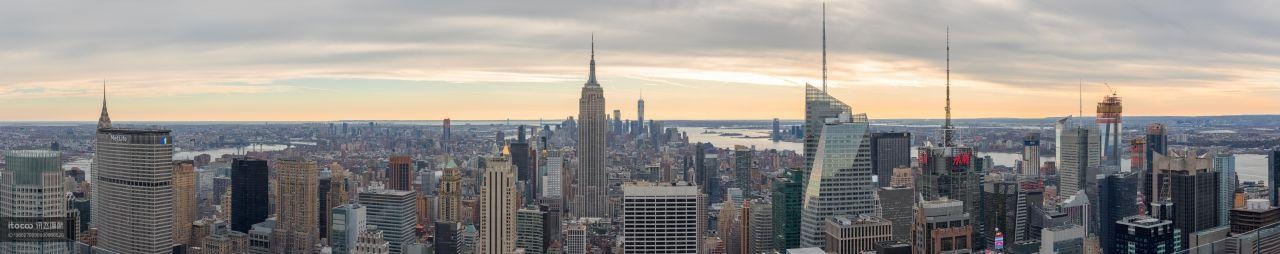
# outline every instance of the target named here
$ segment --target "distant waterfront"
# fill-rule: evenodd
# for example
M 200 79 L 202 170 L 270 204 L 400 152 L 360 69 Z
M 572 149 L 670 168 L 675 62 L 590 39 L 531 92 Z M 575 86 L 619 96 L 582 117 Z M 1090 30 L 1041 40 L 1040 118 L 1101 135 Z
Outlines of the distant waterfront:
M 196 156 L 202 154 L 209 154 L 214 158 L 218 158 L 225 154 L 238 154 L 251 151 L 277 151 L 285 149 L 287 145 L 253 145 L 240 148 L 226 148 L 209 150 L 187 151 L 175 151 L 173 158 L 175 160 L 181 160 L 192 159 Z M 85 172 L 85 177 L 86 181 L 92 181 L 92 154 L 88 157 L 78 159 L 63 165 L 63 170 L 69 170 L 74 167 L 78 167 Z
M 681 127 L 680 130 L 687 133 L 691 142 L 698 142 L 711 143 L 719 148 L 730 148 L 735 145 L 754 146 L 758 149 L 767 149 L 790 150 L 802 153 L 803 143 L 782 141 L 776 142 L 766 138 L 743 138 L 743 136 L 721 136 L 720 133 L 736 133 L 751 137 L 768 136 L 771 130 L 765 129 L 745 129 L 737 128 L 715 129 L 709 129 L 715 133 L 702 133 L 709 128 L 699 127 Z M 1258 154 L 1236 154 L 1236 170 L 1240 181 L 1263 181 L 1267 179 L 1266 164 L 1266 156 Z M 979 152 L 978 156 L 991 156 L 995 165 L 1013 167 L 1015 162 L 1021 159 L 1021 155 L 1017 153 L 997 152 Z M 1129 170 L 1130 159 L 1124 158 L 1121 163 L 1123 170 Z M 1041 156 L 1041 162 L 1055 161 L 1052 156 Z M 913 147 L 914 152 L 919 147 Z

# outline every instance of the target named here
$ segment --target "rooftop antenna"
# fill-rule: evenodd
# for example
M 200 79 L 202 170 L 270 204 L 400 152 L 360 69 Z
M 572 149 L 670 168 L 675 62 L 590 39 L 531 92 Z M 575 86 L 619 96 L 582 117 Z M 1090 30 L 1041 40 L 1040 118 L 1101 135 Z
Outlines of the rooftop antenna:
M 1082 117 L 1077 117 L 1077 124 L 1083 126 L 1082 119 L 1084 115 L 1083 114 L 1083 91 L 1082 80 L 1078 80 L 1078 115 Z
M 950 91 L 950 78 L 949 57 L 950 53 L 949 40 L 949 25 L 946 29 L 946 93 L 945 116 L 943 131 L 943 145 L 947 147 L 953 146 L 953 135 L 954 129 L 951 122 Z
M 823 1 L 822 8 L 822 23 L 821 27 L 822 29 L 822 83 L 823 93 L 827 92 L 827 81 L 828 77 L 827 70 L 827 58 L 826 35 L 826 20 L 825 16 L 826 12 L 826 5 Z

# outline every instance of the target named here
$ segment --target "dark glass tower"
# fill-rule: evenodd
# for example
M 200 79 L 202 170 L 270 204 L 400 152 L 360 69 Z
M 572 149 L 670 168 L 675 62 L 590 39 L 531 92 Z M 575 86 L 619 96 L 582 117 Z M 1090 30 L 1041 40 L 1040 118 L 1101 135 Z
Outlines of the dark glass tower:
M 1271 207 L 1280 207 L 1280 184 L 1277 184 L 1280 179 L 1280 148 L 1274 148 L 1268 152 L 1267 163 L 1268 182 L 1271 187 L 1270 195 Z
M 1167 142 L 1167 134 L 1164 124 L 1152 123 L 1147 126 L 1146 130 L 1144 156 L 1145 161 L 1144 176 L 1142 192 L 1149 207 L 1154 198 L 1151 188 L 1152 184 L 1154 164 L 1156 154 L 1164 155 L 1168 155 Z
M 1136 215 L 1138 214 L 1136 194 L 1139 186 L 1139 175 L 1135 172 L 1123 172 L 1108 175 L 1099 182 L 1099 217 L 1096 221 L 1102 226 L 1099 231 L 1100 246 L 1114 246 L 1116 241 L 1116 234 L 1115 227 L 1111 226 L 1122 218 Z M 1103 254 L 1119 253 L 1112 248 L 1102 248 Z
M 513 165 L 516 166 L 517 180 L 525 183 L 526 188 L 520 191 L 525 200 L 532 200 L 536 197 L 537 183 L 536 179 L 537 171 L 534 166 L 530 144 L 526 137 L 526 128 L 523 124 L 518 127 L 518 133 L 517 140 L 509 144 L 509 150 Z
M 252 229 L 252 225 L 266 220 L 269 214 L 268 207 L 269 200 L 268 165 L 267 161 L 256 159 L 235 159 L 232 163 L 232 201 L 231 222 L 232 230 L 247 233 Z
M 774 180 L 771 194 L 772 204 L 774 242 L 776 250 L 781 251 L 792 248 L 796 248 L 800 246 L 801 217 L 803 205 L 803 172 L 796 170 L 788 170 Z
M 871 139 L 872 166 L 875 174 L 878 178 L 878 187 L 889 187 L 889 182 L 894 168 L 911 166 L 911 134 L 902 132 L 882 132 L 872 134 Z

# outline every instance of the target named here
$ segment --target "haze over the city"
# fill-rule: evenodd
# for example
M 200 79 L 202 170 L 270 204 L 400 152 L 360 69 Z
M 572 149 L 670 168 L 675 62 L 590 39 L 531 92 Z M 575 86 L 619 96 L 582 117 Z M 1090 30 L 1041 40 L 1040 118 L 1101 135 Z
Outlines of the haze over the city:
M 821 4 L 817 1 L 394 1 L 373 3 L 338 1 L 274 2 L 242 1 L 185 2 L 8 2 L 0 7 L 0 121 L 90 121 L 98 117 L 102 82 L 106 80 L 112 113 L 118 121 L 319 120 L 360 119 L 557 119 L 576 114 L 578 92 L 587 74 L 590 40 L 594 33 L 599 79 L 608 100 L 605 108 L 633 112 L 642 89 L 650 119 L 802 119 L 803 83 L 821 83 Z M 942 118 L 946 30 L 950 26 L 954 118 L 1043 117 L 1076 114 L 1080 84 L 1086 113 L 1107 91 L 1107 82 L 1124 98 L 1126 116 L 1280 114 L 1280 29 L 1279 2 L 973 1 L 828 1 L 827 20 L 831 94 L 873 118 Z

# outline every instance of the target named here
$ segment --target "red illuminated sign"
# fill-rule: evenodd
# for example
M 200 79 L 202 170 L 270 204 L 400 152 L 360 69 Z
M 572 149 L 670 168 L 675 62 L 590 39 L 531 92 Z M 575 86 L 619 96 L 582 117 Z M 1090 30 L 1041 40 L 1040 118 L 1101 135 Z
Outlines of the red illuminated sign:
M 955 166 L 966 166 L 970 165 L 972 158 L 972 154 L 970 153 L 964 153 L 952 158 L 952 165 Z

